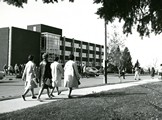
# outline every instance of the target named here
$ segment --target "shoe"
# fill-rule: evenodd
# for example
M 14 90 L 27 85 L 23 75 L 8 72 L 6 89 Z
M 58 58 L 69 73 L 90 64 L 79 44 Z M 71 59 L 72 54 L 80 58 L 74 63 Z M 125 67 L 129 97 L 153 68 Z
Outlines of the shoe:
M 79 86 L 81 84 L 79 80 L 78 83 Z
M 52 94 L 50 94 L 50 97 L 56 97 Z
M 72 98 L 72 96 L 70 95 L 68 95 L 68 98 Z
M 40 99 L 41 98 L 37 97 L 37 100 L 40 101 Z
M 42 102 L 44 101 L 42 100 L 41 99 L 37 97 L 37 101 Z
M 51 99 L 53 98 L 51 93 L 50 95 L 49 93 L 48 98 Z
M 58 95 L 62 94 L 61 93 L 61 92 L 62 91 L 58 92 Z
M 22 95 L 23 100 L 26 101 L 25 96 L 26 95 Z
M 32 99 L 36 99 L 38 97 L 34 96 L 33 95 Z

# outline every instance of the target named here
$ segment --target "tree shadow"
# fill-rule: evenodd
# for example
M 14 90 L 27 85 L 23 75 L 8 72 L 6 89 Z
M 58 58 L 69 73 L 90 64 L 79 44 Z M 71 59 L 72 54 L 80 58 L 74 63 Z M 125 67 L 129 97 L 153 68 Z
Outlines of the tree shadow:
M 99 93 L 95 93 L 82 96 L 78 96 L 77 98 L 84 98 L 95 97 L 93 98 L 102 97 L 118 97 L 123 96 L 136 95 L 144 95 L 148 93 L 133 93 L 119 92 L 101 92 Z

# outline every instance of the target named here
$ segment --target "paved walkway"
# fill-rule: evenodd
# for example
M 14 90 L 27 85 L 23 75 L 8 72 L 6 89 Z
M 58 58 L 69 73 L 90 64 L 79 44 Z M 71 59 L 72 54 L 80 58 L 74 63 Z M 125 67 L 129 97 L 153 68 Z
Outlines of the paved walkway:
M 48 99 L 47 94 L 43 94 L 41 97 L 41 101 L 35 100 L 37 99 L 33 99 L 30 97 L 26 97 L 26 101 L 22 101 L 24 100 L 22 98 L 12 99 L 8 100 L 0 101 L 0 113 L 10 112 L 26 108 L 47 103 L 54 101 L 60 100 L 63 99 L 68 99 L 67 97 L 68 91 L 63 91 L 59 96 L 54 93 L 55 97 L 51 99 Z M 156 79 L 146 79 L 144 80 L 136 81 L 134 82 L 124 83 L 109 85 L 105 85 L 93 87 L 86 88 L 76 89 L 72 91 L 72 96 L 76 97 L 77 96 L 83 96 L 89 94 L 97 93 L 99 92 L 111 90 L 115 89 L 119 89 L 128 87 L 140 85 L 149 83 L 154 82 L 158 82 L 162 80 Z

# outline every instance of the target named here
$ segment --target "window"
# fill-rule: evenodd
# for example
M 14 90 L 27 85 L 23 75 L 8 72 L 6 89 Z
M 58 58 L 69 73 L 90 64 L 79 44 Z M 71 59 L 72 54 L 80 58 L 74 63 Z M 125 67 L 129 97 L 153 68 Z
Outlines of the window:
M 59 50 L 59 55 L 62 55 L 62 50 Z
M 101 59 L 105 58 L 104 57 L 104 55 L 101 55 Z
M 62 45 L 62 41 L 60 41 L 60 45 Z
M 93 58 L 93 54 L 89 54 L 89 58 Z
M 99 55 L 95 55 L 97 56 L 95 57 L 99 59 Z
M 89 49 L 92 50 L 93 50 L 93 46 L 89 46 Z
M 60 55 L 60 35 L 52 34 L 53 33 L 44 32 L 43 34 L 42 32 L 41 47 L 42 49 L 46 50 L 46 53 L 47 51 L 50 55 L 49 56 L 49 60 L 52 60 L 50 61 L 54 60 L 54 56 L 59 55 Z
M 71 54 L 71 51 L 65 51 L 65 55 L 68 56 Z
M 82 45 L 83 50 L 84 49 L 87 49 L 87 45 Z
M 71 42 L 67 42 L 66 40 L 65 45 L 66 46 L 71 47 L 72 46 Z
M 102 48 L 102 52 L 104 52 L 104 48 Z
M 82 57 L 87 57 L 87 54 L 86 53 L 82 53 Z
M 33 31 L 36 31 L 36 26 L 34 26 L 33 29 Z
M 99 51 L 99 47 L 96 47 L 96 51 Z
M 43 36 L 41 40 L 41 50 L 45 50 L 46 48 L 46 38 Z
M 74 56 L 79 57 L 79 52 L 74 52 Z
M 74 43 L 74 47 L 76 48 L 80 48 L 80 45 L 76 43 Z

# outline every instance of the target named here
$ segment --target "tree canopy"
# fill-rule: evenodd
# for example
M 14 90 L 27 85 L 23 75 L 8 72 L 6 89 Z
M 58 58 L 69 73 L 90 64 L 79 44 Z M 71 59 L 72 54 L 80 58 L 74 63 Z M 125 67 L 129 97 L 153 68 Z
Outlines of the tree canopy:
M 13 5 L 17 7 L 23 7 L 23 4 L 27 4 L 28 0 L 3 0 L 3 2 L 7 2 L 9 5 Z M 42 0 L 43 3 L 48 3 L 46 4 L 51 3 L 57 3 L 59 0 Z M 69 2 L 74 2 L 74 0 L 69 0 Z M 34 0 L 37 1 L 39 0 Z M 62 1 L 64 0 L 61 0 Z
M 123 28 L 123 33 L 130 34 L 132 34 L 132 30 L 135 25 L 137 31 L 142 37 L 145 36 L 149 36 L 151 32 L 152 33 L 159 34 L 162 32 L 162 0 L 93 0 L 95 4 L 102 4 L 102 6 L 97 10 L 96 14 L 100 16 L 100 18 L 105 19 L 106 22 L 112 22 L 117 18 L 119 19 L 119 23 L 122 19 L 124 21 Z M 26 4 L 28 0 L 2 0 L 10 5 L 14 5 L 18 7 L 23 7 L 23 5 L 25 2 Z M 42 0 L 43 3 L 56 3 L 60 1 L 58 0 Z M 74 2 L 74 0 L 69 0 L 69 2 Z M 63 1 L 64 0 L 59 0 L 61 1 Z M 38 0 L 34 0 L 36 1 Z
M 123 33 L 132 34 L 132 29 L 135 25 L 137 31 L 142 37 L 145 36 L 150 36 L 148 35 L 152 32 L 156 34 L 160 34 L 162 31 L 162 0 L 94 0 L 94 3 L 98 4 L 101 3 L 102 5 L 102 7 L 98 8 L 97 12 L 96 12 L 100 17 L 101 18 L 105 19 L 108 22 L 113 22 L 117 17 L 119 20 L 119 21 L 123 20 L 124 22 L 123 29 Z

